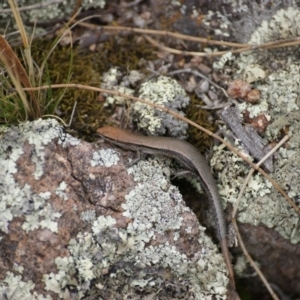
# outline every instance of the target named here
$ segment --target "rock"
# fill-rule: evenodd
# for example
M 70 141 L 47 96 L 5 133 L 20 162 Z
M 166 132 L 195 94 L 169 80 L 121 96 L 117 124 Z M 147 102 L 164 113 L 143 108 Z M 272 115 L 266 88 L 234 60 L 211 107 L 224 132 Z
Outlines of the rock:
M 162 158 L 161 162 L 155 159 L 143 160 L 127 170 L 123 163 L 124 152 L 118 152 L 103 145 L 98 148 L 94 145 L 76 139 L 65 133 L 62 127 L 53 119 L 25 123 L 17 127 L 2 130 L 0 161 L 1 166 L 0 177 L 1 182 L 0 205 L 0 294 L 10 299 L 79 299 L 89 297 L 108 299 L 200 299 L 208 297 L 222 299 L 226 299 L 228 281 L 226 268 L 222 256 L 198 222 L 196 216 L 184 203 L 178 189 L 169 183 L 168 159 Z

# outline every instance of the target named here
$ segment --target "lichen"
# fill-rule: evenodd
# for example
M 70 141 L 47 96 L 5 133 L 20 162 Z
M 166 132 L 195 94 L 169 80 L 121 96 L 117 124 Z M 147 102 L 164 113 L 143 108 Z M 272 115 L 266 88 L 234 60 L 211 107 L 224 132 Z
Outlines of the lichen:
M 50 295 L 44 296 L 35 292 L 30 291 L 34 289 L 35 285 L 31 280 L 27 282 L 22 281 L 20 275 L 15 276 L 12 272 L 7 272 L 6 277 L 1 281 L 0 282 L 0 293 L 1 299 L 17 300 L 21 299 L 44 300 L 51 300 L 52 298 Z
M 135 70 L 131 70 L 128 75 L 124 75 L 117 67 L 113 67 L 103 74 L 101 82 L 101 88 L 113 90 L 117 91 L 121 93 L 129 95 L 133 95 L 135 90 L 130 87 L 135 86 L 137 82 L 143 78 L 143 75 L 139 72 Z M 111 95 L 104 92 L 105 100 L 104 107 L 110 106 L 114 104 L 119 105 L 123 105 L 127 100 L 124 96 Z
M 235 273 L 238 277 L 245 278 L 253 277 L 257 276 L 256 272 L 251 268 L 249 268 L 249 262 L 244 255 L 241 255 L 237 257 L 236 262 L 234 266 Z M 261 265 L 257 261 L 255 262 L 258 267 Z
M 98 151 L 96 151 L 93 153 L 93 157 L 91 161 L 91 166 L 95 166 L 99 165 L 103 166 L 110 167 L 117 164 L 119 160 L 119 157 L 117 152 L 111 149 L 102 149 Z
M 26 122 L 18 126 L 5 129 L 1 137 L 0 160 L 0 180 L 2 184 L 0 186 L 0 228 L 3 232 L 8 233 L 8 226 L 10 221 L 15 217 L 24 216 L 24 222 L 22 227 L 26 232 L 40 228 L 47 228 L 53 232 L 57 232 L 57 220 L 60 216 L 60 212 L 55 212 L 48 201 L 52 196 L 50 192 L 34 193 L 31 186 L 26 183 L 22 187 L 18 185 L 14 178 L 14 174 L 18 172 L 17 161 L 24 154 L 23 147 L 27 142 L 33 148 L 30 157 L 35 166 L 35 171 L 30 175 L 36 180 L 40 178 L 43 174 L 43 168 L 45 161 L 45 153 L 44 148 L 54 139 L 58 139 L 58 143 L 63 144 L 65 147 L 69 142 L 74 144 L 76 140 L 63 132 L 63 128 L 54 120 L 42 120 L 40 119 L 33 122 Z M 60 195 L 66 187 L 62 182 L 57 191 L 60 191 Z
M 61 199 L 66 200 L 68 199 L 67 195 L 65 191 L 67 187 L 67 185 L 63 180 L 63 183 L 62 181 L 56 190 L 55 194 L 59 196 Z
M 158 77 L 142 84 L 138 92 L 139 97 L 160 105 L 170 108 L 178 112 L 179 114 L 184 115 L 182 111 L 189 103 L 189 99 L 184 90 L 174 79 L 164 76 L 158 76 Z M 147 105 L 137 102 L 133 106 L 134 121 L 135 120 L 139 128 L 144 130 L 150 135 L 163 135 L 167 132 L 171 136 L 182 138 L 186 136 L 187 127 L 188 127 L 186 123 L 177 119 L 172 116 Z
M 229 29 L 231 24 L 227 17 L 223 14 L 218 11 L 212 11 L 210 10 L 205 16 L 202 22 L 203 26 L 204 25 L 211 30 L 213 30 L 214 34 L 217 36 L 222 36 L 219 38 L 225 37 L 229 37 Z M 215 25 L 216 22 L 220 23 L 220 28 L 212 28 L 211 23 L 211 21 L 213 21 Z
M 274 167 L 275 171 L 273 177 L 296 202 L 299 194 L 299 186 L 291 183 L 299 182 L 300 148 L 300 128 L 299 115 L 300 99 L 299 94 L 300 67 L 298 55 L 298 47 L 286 47 L 273 50 L 255 51 L 244 53 L 237 57 L 235 63 L 237 70 L 236 77 L 244 76 L 250 65 L 258 65 L 267 74 L 264 79 L 253 82 L 253 86 L 259 90 L 261 94 L 260 102 L 255 105 L 244 103 L 238 105 L 239 112 L 248 112 L 251 118 L 262 113 L 267 116 L 270 122 L 263 137 L 268 140 L 275 140 L 279 138 L 283 130 L 288 130 L 291 137 L 287 146 L 277 151 Z M 298 222 L 299 218 L 296 213 L 290 206 L 260 174 L 253 176 L 244 193 L 239 208 L 238 221 L 256 225 L 263 224 L 275 230 L 292 243 L 298 243 L 300 239 Z M 279 11 L 269 20 L 263 21 L 261 25 L 252 35 L 248 43 L 253 44 L 259 44 L 281 39 L 292 39 L 299 36 L 300 14 L 300 8 L 290 7 Z M 223 174 L 219 181 L 220 191 L 224 200 L 235 203 L 241 185 L 249 170 L 247 166 L 233 155 L 219 148 L 214 155 L 212 163 L 219 174 Z M 227 162 L 225 166 L 223 161 Z
M 96 214 L 95 210 L 85 210 L 87 211 L 83 211 L 81 214 L 81 218 L 83 221 L 92 223 L 96 218 Z
M 53 1 L 53 3 L 49 3 L 48 5 L 40 6 L 41 2 L 34 0 L 18 0 L 18 7 L 23 7 L 35 5 L 37 7 L 29 9 L 20 11 L 21 16 L 24 23 L 28 23 L 30 22 L 34 23 L 38 20 L 39 21 L 44 21 L 62 18 L 67 15 L 71 15 L 76 4 L 76 0 L 66 1 L 68 0 L 60 1 Z M 83 0 L 81 4 L 82 8 L 86 10 L 92 8 L 102 8 L 106 5 L 104 0 Z M 6 28 L 8 23 L 12 21 L 12 13 L 1 13 L 0 23 L 5 27 L 2 28 Z M 0 9 L 6 9 L 10 7 L 7 2 L 0 3 Z
M 149 245 L 160 236 L 172 234 L 175 240 L 180 237 L 179 231 L 183 225 L 182 213 L 191 213 L 185 205 L 178 190 L 168 182 L 171 172 L 169 168 L 170 160 L 163 157 L 158 160 L 154 159 L 143 160 L 127 170 L 137 183 L 136 187 L 125 196 L 126 201 L 122 206 L 124 216 L 131 220 L 124 228 L 117 228 L 117 221 L 114 217 L 101 215 L 95 218 L 94 211 L 85 211 L 80 218 L 91 224 L 91 231 L 79 232 L 76 237 L 70 240 L 68 248 L 72 257 L 67 259 L 63 258 L 57 259 L 58 272 L 44 275 L 43 280 L 46 285 L 46 289 L 54 292 L 61 297 L 66 297 L 66 286 L 73 284 L 78 292 L 76 296 L 80 299 L 93 290 L 93 296 L 108 299 L 114 299 L 116 294 L 120 294 L 125 298 L 138 299 L 149 296 L 155 299 L 169 299 L 172 294 L 173 299 L 180 299 L 184 297 L 190 297 L 194 299 L 209 299 L 214 296 L 220 299 L 226 299 L 226 288 L 228 281 L 226 274 L 226 268 L 221 254 L 217 252 L 217 248 L 205 234 L 205 229 L 199 225 L 199 243 L 201 247 L 201 253 L 196 253 L 193 258 L 189 258 L 176 247 L 168 242 L 156 245 Z M 187 228 L 188 233 L 192 228 Z

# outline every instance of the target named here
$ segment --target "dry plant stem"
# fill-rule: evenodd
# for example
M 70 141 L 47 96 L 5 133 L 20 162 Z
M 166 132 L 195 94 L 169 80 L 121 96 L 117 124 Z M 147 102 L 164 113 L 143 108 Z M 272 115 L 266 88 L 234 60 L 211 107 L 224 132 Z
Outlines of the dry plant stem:
M 161 50 L 171 53 L 181 55 L 191 56 L 204 57 L 212 57 L 221 56 L 229 52 L 234 53 L 239 53 L 256 50 L 257 49 L 266 49 L 264 50 L 275 48 L 292 46 L 299 45 L 300 43 L 297 39 L 293 42 L 276 41 L 271 44 L 270 43 L 266 44 L 256 45 L 247 45 L 246 47 L 233 50 L 211 52 L 205 53 L 207 52 L 197 52 L 185 51 L 179 50 L 165 46 L 162 45 L 153 39 L 148 36 L 145 35 L 146 40 L 154 46 L 160 49 Z
M 236 48 L 242 48 L 250 46 L 247 44 L 235 43 L 215 40 L 185 35 L 183 34 L 166 31 L 155 30 L 151 29 L 145 29 L 132 27 L 118 26 L 100 26 L 88 23 L 82 22 L 79 25 L 90 29 L 102 30 L 101 29 L 113 31 L 127 31 L 135 33 L 147 34 L 154 35 L 158 36 L 171 37 L 179 39 L 192 41 L 202 43 L 214 45 L 226 46 Z
M 300 216 L 300 209 L 275 181 L 262 169 L 258 167 L 250 160 L 233 147 L 227 142 L 217 135 L 208 130 L 194 122 L 182 116 L 176 112 L 168 108 L 158 105 L 147 100 L 136 97 L 115 91 L 85 85 L 79 84 L 74 84 L 68 83 L 70 84 L 57 84 L 41 86 L 33 88 L 24 88 L 25 91 L 35 90 L 39 90 L 51 88 L 77 88 L 89 90 L 106 93 L 126 98 L 130 99 L 134 101 L 142 103 L 156 108 L 170 114 L 175 117 L 197 128 L 210 136 L 211 136 L 223 143 L 225 146 L 237 155 L 268 179 L 272 183 L 274 187 L 289 203 Z
M 248 252 L 244 244 L 237 225 L 236 216 L 239 204 L 244 191 L 251 177 L 255 170 L 253 167 L 249 172 L 243 184 L 236 202 L 234 208 L 232 215 L 232 222 L 236 232 L 239 243 L 246 258 L 254 269 L 268 290 L 271 295 L 273 299 L 278 300 L 280 300 L 279 299 L 274 291 L 263 274 L 255 263 L 254 261 Z M 280 147 L 291 137 L 287 134 L 279 143 L 260 160 L 256 165 L 256 167 L 258 167 L 265 161 Z
M 64 122 L 61 118 L 55 115 L 50 115 L 52 114 L 48 115 L 43 115 L 42 118 L 46 118 L 51 117 L 49 118 L 54 118 L 60 121 L 66 128 L 70 126 Z
M 33 78 L 33 64 L 31 54 L 31 50 L 27 35 L 19 10 L 17 6 L 16 0 L 9 0 L 9 3 L 13 13 L 14 17 L 22 39 L 22 44 L 23 42 L 25 56 L 28 67 L 28 70 L 29 78 Z
M 82 0 L 77 0 L 74 8 L 71 14 L 71 19 L 73 22 L 75 18 L 78 14 L 78 13 L 80 10 L 82 2 Z
M 202 109 L 209 110 L 213 110 L 222 109 L 229 105 L 231 105 L 231 103 L 229 102 L 224 102 L 224 103 L 212 106 L 207 106 L 209 105 L 200 106 L 200 105 L 198 106 Z
M 228 96 L 224 89 L 220 86 L 214 82 L 206 76 L 199 72 L 190 68 L 185 68 L 187 69 L 177 69 L 179 70 L 169 72 L 168 75 L 171 76 L 176 74 L 187 73 L 191 73 L 202 78 L 203 79 L 207 80 L 209 83 L 218 89 L 222 90 L 227 97 L 229 97 Z
M 228 50 L 226 51 L 211 52 L 209 53 L 201 52 L 187 51 L 179 50 L 165 46 L 159 43 L 150 37 L 146 35 L 144 35 L 144 38 L 152 45 L 158 48 L 159 49 L 169 53 L 171 53 L 179 55 L 188 56 L 207 57 L 220 56 L 229 52 Z M 232 53 L 237 53 L 242 52 L 244 51 L 233 50 Z M 240 49 L 238 50 L 243 50 L 244 48 Z
M 143 0 L 137 0 L 127 3 L 122 2 L 121 5 L 122 8 L 128 8 L 136 5 L 142 1 Z
M 15 0 L 8 0 L 11 7 L 16 23 L 21 35 L 24 48 L 25 57 L 29 71 L 29 77 L 27 73 L 12 49 L 8 51 L 11 46 L 7 45 L 6 53 L 10 55 L 8 61 L 12 61 L 14 64 L 13 69 L 16 69 L 15 73 L 16 79 L 19 79 L 22 84 L 26 87 L 31 87 L 32 85 L 29 78 L 33 78 L 33 61 L 32 61 L 30 45 L 28 39 L 21 17 Z M 30 94 L 33 108 L 32 112 L 35 119 L 41 116 L 41 110 L 40 105 L 37 100 L 33 92 Z M 23 97 L 20 92 L 22 91 L 19 88 L 19 95 L 21 96 L 23 103 L 25 103 Z
M 233 220 L 233 225 L 236 231 L 236 234 L 241 247 L 243 252 L 247 259 L 255 270 L 258 275 L 268 290 L 270 294 L 274 300 L 280 300 L 276 294 L 273 290 L 268 282 L 260 270 L 256 265 L 255 263 L 249 254 L 242 240 L 242 238 L 238 229 L 237 223 L 234 221 Z
M 252 51 L 258 49 L 270 49 L 280 47 L 285 47 L 299 45 L 300 43 L 300 38 L 289 39 L 273 41 L 264 44 L 256 45 L 245 44 L 228 42 L 223 41 L 211 40 L 204 38 L 189 36 L 183 34 L 166 31 L 161 31 L 157 30 L 136 28 L 132 27 L 118 26 L 99 26 L 84 22 L 81 22 L 79 25 L 83 27 L 95 30 L 102 30 L 100 29 L 115 31 L 129 31 L 129 32 L 160 36 L 169 37 L 203 43 L 205 44 L 225 46 L 239 49 L 232 50 L 231 53 L 239 53 L 248 51 Z M 229 52 L 230 50 L 207 53 L 203 52 L 193 52 L 183 51 L 164 46 L 154 40 L 148 36 L 144 36 L 148 41 L 156 47 L 171 53 L 183 55 L 206 57 L 221 56 Z
M 75 10 L 72 14 L 70 18 L 66 24 L 65 23 L 65 27 L 69 27 L 70 25 L 70 24 L 74 23 L 74 22 L 74 21 L 81 11 L 81 6 L 80 8 L 82 0 L 78 0 L 77 2 L 80 2 L 76 4 L 78 5 L 79 3 L 79 7 L 76 11 Z M 71 38 L 71 42 L 72 44 L 72 40 Z M 77 23 L 75 23 L 75 24 L 79 24 Z M 80 22 L 79 20 L 78 22 Z
M 117 26 L 97 26 L 97 29 L 102 29 L 116 31 L 128 31 L 136 33 L 149 34 L 158 36 L 171 37 L 179 39 L 192 41 L 196 42 L 200 42 L 206 44 L 215 45 L 226 46 L 234 48 L 242 48 L 235 51 L 241 52 L 258 49 L 269 49 L 277 47 L 284 47 L 298 45 L 300 42 L 299 38 L 288 39 L 273 41 L 263 44 L 255 45 L 236 43 L 214 40 L 210 40 L 205 38 L 190 36 L 174 32 L 145 29 L 129 27 Z M 96 26 L 91 24 L 85 23 L 81 23 L 81 25 L 91 28 L 95 29 Z M 229 51 L 218 52 L 221 53 L 226 53 Z
M 255 170 L 254 168 L 251 168 L 242 186 L 236 202 L 234 208 L 232 215 L 232 219 L 235 219 L 240 201 L 246 187 L 251 177 Z M 281 141 L 264 156 L 256 165 L 258 167 L 272 155 L 273 155 L 273 153 L 287 141 L 290 137 L 289 135 L 286 135 Z
M 26 32 L 21 18 L 19 12 L 16 1 L 14 0 L 9 0 L 9 4 L 13 13 L 17 26 L 20 32 L 20 33 L 23 43 L 25 49 L 28 48 L 29 48 L 29 44 Z
M 77 101 L 75 101 L 72 111 L 70 119 L 68 126 L 69 128 L 71 126 L 73 119 L 77 104 Z
M 108 30 L 126 31 L 130 31 L 135 33 L 139 33 L 148 34 L 159 36 L 172 37 L 179 39 L 187 40 L 196 42 L 200 42 L 205 44 L 225 46 L 236 48 L 242 48 L 239 50 L 243 51 L 259 49 L 268 49 L 278 47 L 284 47 L 296 45 L 300 44 L 300 38 L 285 39 L 281 40 L 272 41 L 267 43 L 256 45 L 245 44 L 228 42 L 225 41 L 211 40 L 204 38 L 197 37 L 185 35 L 183 34 L 166 31 L 153 30 L 129 27 L 115 26 L 98 26 L 97 30 L 102 28 Z M 92 25 L 84 23 L 83 25 Z M 229 52 L 225 51 L 224 53 Z

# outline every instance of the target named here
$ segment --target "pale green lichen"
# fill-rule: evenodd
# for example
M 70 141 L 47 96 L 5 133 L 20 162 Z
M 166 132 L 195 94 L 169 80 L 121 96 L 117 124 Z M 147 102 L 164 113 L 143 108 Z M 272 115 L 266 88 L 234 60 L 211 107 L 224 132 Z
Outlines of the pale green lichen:
M 21 17 L 25 24 L 30 22 L 34 23 L 38 21 L 39 22 L 43 22 L 49 20 L 64 18 L 66 16 L 71 16 L 73 11 L 76 6 L 76 0 L 50 1 L 48 3 L 37 0 L 18 0 L 18 6 L 23 8 L 29 6 L 29 9 L 20 11 Z M 12 12 L 5 13 L 1 12 L 0 24 L 4 31 L 0 34 L 6 34 L 11 31 L 5 32 L 9 23 L 14 24 L 13 16 Z M 105 4 L 105 0 L 82 0 L 81 7 L 86 10 L 92 8 L 104 8 Z M 8 1 L 0 2 L 0 10 L 10 8 Z M 30 33 L 32 33 L 32 29 L 30 26 Z
M 72 257 L 66 257 L 62 258 L 58 256 L 55 260 L 56 265 L 59 271 L 56 273 L 44 274 L 42 280 L 45 284 L 45 291 L 51 291 L 55 293 L 62 299 L 70 299 L 70 293 L 66 287 L 68 285 L 72 285 L 77 286 L 79 282 L 75 279 L 76 269 L 75 271 L 74 261 Z M 78 293 L 80 294 L 80 290 Z
M 43 300 L 52 300 L 52 297 L 48 295 L 44 296 L 35 292 L 30 291 L 34 289 L 35 285 L 31 280 L 27 282 L 22 281 L 20 275 L 16 276 L 12 273 L 11 272 L 7 272 L 6 277 L 1 281 L 0 282 L 0 293 L 1 299 L 18 300 L 22 299 Z
M 298 52 L 294 50 L 296 48 L 280 48 L 273 51 L 259 51 L 242 54 L 237 58 L 236 62 L 239 68 L 237 74 L 245 74 L 249 65 L 256 64 L 260 66 L 268 75 L 263 82 L 259 82 L 255 85 L 261 93 L 260 105 L 254 105 L 248 104 L 247 109 L 250 113 L 252 117 L 264 112 L 270 112 L 272 118 L 280 114 L 288 113 L 299 109 L 298 83 L 300 78 L 299 72 L 300 66 L 297 54 Z M 279 39 L 294 38 L 298 37 L 298 28 L 300 25 L 300 11 L 298 8 L 291 7 L 279 10 L 269 21 L 263 21 L 261 25 L 252 35 L 248 44 L 257 44 L 264 43 Z M 268 111 L 271 104 L 272 110 Z M 258 111 L 258 106 L 262 107 Z
M 194 258 L 189 258 L 175 247 L 167 242 L 154 246 L 149 246 L 150 242 L 167 233 L 176 239 L 180 236 L 179 232 L 183 221 L 180 214 L 190 211 L 185 205 L 177 189 L 169 183 L 169 177 L 171 173 L 168 166 L 170 160 L 162 157 L 159 162 L 154 159 L 141 161 L 128 170 L 137 182 L 136 187 L 125 196 L 126 201 L 122 206 L 124 210 L 123 215 L 131 219 L 125 228 L 118 228 L 116 219 L 111 216 L 102 215 L 93 220 L 93 210 L 82 213 L 81 217 L 91 224 L 91 231 L 81 232 L 69 242 L 69 249 L 71 256 L 68 260 L 62 258 L 56 261 L 59 270 L 57 274 L 48 274 L 43 277 L 47 290 L 53 291 L 61 297 L 66 297 L 66 287 L 73 281 L 77 291 L 76 298 L 80 299 L 91 293 L 97 298 L 115 299 L 116 295 L 120 295 L 124 298 L 139 299 L 149 296 L 153 299 L 180 299 L 185 296 L 194 299 L 210 299 L 214 296 L 218 299 L 226 299 L 227 285 L 226 268 L 221 254 L 217 252 L 217 248 L 204 233 L 205 229 L 200 226 L 199 243 L 202 248 L 201 253 L 196 253 Z
M 284 237 L 295 243 L 295 235 L 292 240 L 292 232 L 299 220 L 297 213 L 293 211 L 288 203 L 275 191 L 271 183 L 259 174 L 255 174 L 251 179 L 246 188 L 239 204 L 239 211 L 237 217 L 238 221 L 245 223 L 250 223 L 257 226 L 263 224 L 270 228 L 273 228 L 277 231 Z M 223 200 L 235 204 L 241 187 L 249 171 L 249 167 L 239 158 L 233 154 L 223 149 L 223 147 L 215 147 L 213 156 L 211 160 L 211 164 L 216 172 L 223 175 L 219 179 L 219 190 Z M 283 170 L 277 165 L 277 174 L 281 174 Z M 280 180 L 277 176 L 276 180 Z
M 158 77 L 142 84 L 138 92 L 138 97 L 169 108 L 178 112 L 179 114 L 184 115 L 181 110 L 189 104 L 189 99 L 184 89 L 180 86 L 176 80 L 165 76 L 158 76 Z M 136 121 L 139 128 L 144 130 L 150 135 L 163 135 L 167 132 L 171 136 L 179 137 L 181 138 L 185 137 L 188 125 L 184 122 L 175 118 L 172 116 L 140 102 L 136 102 L 133 106 L 134 120 Z
M 24 270 L 24 267 L 16 263 L 14 263 L 13 266 L 13 270 L 18 273 L 22 274 Z
M 95 210 L 86 210 L 88 211 L 83 211 L 81 214 L 81 219 L 86 222 L 92 223 L 96 218 L 96 214 Z
M 29 214 L 28 210 L 25 215 L 25 220 L 21 228 L 27 232 L 40 228 L 47 228 L 53 232 L 58 232 L 58 225 L 56 221 L 61 215 L 59 212 L 55 212 L 52 208 L 48 201 L 50 198 L 51 192 L 46 192 L 35 195 L 31 193 L 31 201 L 33 202 L 33 206 Z M 29 185 L 24 185 L 27 186 Z M 29 192 L 30 194 L 30 189 Z
M 227 17 L 223 14 L 218 11 L 213 11 L 209 10 L 207 14 L 205 16 L 202 22 L 203 26 L 204 25 L 211 30 L 213 30 L 214 34 L 218 36 L 225 37 L 229 37 L 229 29 L 231 25 L 231 24 Z M 220 27 L 218 28 L 214 28 L 211 25 L 212 20 L 214 23 L 218 22 L 220 23 Z
M 223 69 L 226 64 L 234 60 L 235 58 L 235 57 L 230 50 L 229 52 L 228 52 L 221 56 L 221 58 L 217 60 L 213 63 L 213 68 L 216 69 Z
M 113 67 L 109 69 L 109 71 L 104 73 L 102 77 L 102 81 L 100 87 L 106 89 L 114 90 L 124 94 L 130 95 L 134 95 L 134 89 L 130 88 L 131 84 L 135 82 L 136 80 L 140 80 L 142 76 L 140 73 L 134 70 L 130 71 L 129 76 L 124 76 L 122 72 L 116 67 Z M 127 100 L 125 97 L 103 93 L 106 97 L 105 101 L 104 106 L 109 106 L 114 104 L 119 105 L 123 105 Z
M 177 81 L 169 77 L 163 76 L 159 76 L 144 83 L 143 82 L 137 92 L 139 98 L 141 98 L 176 111 L 180 114 L 183 115 L 182 109 L 186 107 L 189 103 L 189 98 L 184 90 Z M 133 116 L 133 120 L 137 123 L 138 127 L 150 135 L 162 135 L 167 133 L 171 136 L 182 138 L 186 137 L 188 125 L 184 122 L 164 112 L 136 101 L 132 106 Z M 143 74 L 133 70 L 127 75 L 123 75 L 118 68 L 114 67 L 104 74 L 101 85 L 102 88 L 115 90 L 132 96 L 136 91 L 131 87 L 136 87 L 136 84 L 143 79 Z M 112 104 L 123 105 L 126 100 L 123 96 L 115 95 L 109 95 L 105 93 L 106 99 L 105 105 L 108 106 Z
M 64 200 L 68 200 L 68 199 L 67 195 L 65 191 L 66 191 L 67 185 L 64 181 L 62 181 L 56 190 L 55 194 L 59 196 L 60 198 Z
M 117 164 L 119 160 L 119 157 L 118 152 L 115 151 L 111 149 L 102 149 L 98 151 L 96 151 L 93 153 L 93 157 L 91 161 L 91 166 L 93 166 L 93 167 L 98 165 L 108 167 L 110 167 Z
M 274 173 L 273 177 L 294 201 L 298 203 L 299 187 L 296 183 L 300 181 L 299 169 L 300 161 L 300 124 L 299 120 L 300 94 L 299 84 L 300 78 L 300 66 L 298 54 L 298 47 L 290 47 L 286 48 L 278 48 L 274 50 L 254 51 L 242 54 L 236 59 L 237 71 L 236 77 L 243 76 L 250 65 L 259 65 L 266 74 L 265 80 L 253 82 L 253 86 L 259 90 L 262 95 L 258 104 L 243 103 L 237 106 L 240 112 L 248 111 L 250 117 L 254 117 L 260 114 L 264 114 L 270 122 L 263 137 L 267 140 L 277 140 L 282 129 L 288 128 L 291 137 L 286 148 L 280 149 L 275 155 Z M 251 223 L 256 225 L 263 224 L 275 230 L 292 243 L 300 242 L 299 217 L 290 206 L 260 174 L 253 176 L 242 197 L 237 218 L 241 222 Z M 300 8 L 290 7 L 279 11 L 268 21 L 264 21 L 261 25 L 252 35 L 249 41 L 250 44 L 258 44 L 286 38 L 292 39 L 297 37 L 300 24 Z M 218 148 L 212 160 L 212 164 L 222 177 L 219 181 L 220 185 L 220 191 L 224 200 L 234 203 L 244 179 L 248 175 L 249 168 L 232 154 L 226 152 Z
M 237 256 L 236 262 L 234 266 L 235 274 L 239 277 L 248 278 L 257 276 L 256 272 L 252 269 L 254 268 L 249 268 L 250 265 L 248 260 L 247 259 L 244 255 L 239 255 L 241 256 Z M 259 268 L 260 264 L 256 261 L 255 262 L 255 263 Z
M 14 174 L 18 172 L 17 161 L 22 156 L 24 144 L 28 143 L 33 149 L 31 153 L 30 158 L 34 164 L 36 170 L 30 175 L 37 180 L 43 175 L 43 168 L 45 161 L 44 147 L 55 139 L 61 144 L 66 147 L 69 143 L 77 144 L 79 140 L 70 137 L 69 135 L 64 133 L 63 129 L 54 119 L 42 120 L 40 119 L 33 122 L 26 122 L 16 127 L 7 128 L 2 131 L 0 154 L 0 180 L 2 184 L 0 186 L 0 228 L 3 232 L 8 233 L 8 226 L 10 221 L 15 217 L 24 216 L 24 222 L 22 227 L 26 232 L 40 228 L 47 228 L 53 232 L 57 232 L 57 220 L 60 216 L 60 213 L 54 211 L 50 205 L 49 200 L 52 196 L 50 192 L 38 193 L 34 193 L 29 185 L 25 183 L 22 187 L 18 185 L 14 178 Z M 64 184 L 57 188 L 62 191 L 62 188 L 66 188 Z

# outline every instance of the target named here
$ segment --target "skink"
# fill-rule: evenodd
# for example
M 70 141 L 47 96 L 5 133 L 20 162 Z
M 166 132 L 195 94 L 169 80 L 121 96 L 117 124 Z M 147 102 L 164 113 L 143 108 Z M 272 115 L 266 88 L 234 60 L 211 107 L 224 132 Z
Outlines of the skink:
M 233 269 L 230 260 L 226 232 L 226 227 L 223 208 L 222 207 L 220 196 L 209 166 L 203 156 L 199 153 L 197 149 L 186 141 L 168 137 L 154 137 L 137 135 L 122 129 L 107 126 L 98 129 L 97 132 L 103 139 L 123 148 L 138 152 L 138 151 L 149 154 L 156 154 L 165 155 L 173 158 L 180 162 L 190 170 L 196 173 L 199 177 L 203 187 L 209 198 L 212 201 L 216 217 L 218 236 L 224 258 L 228 271 L 229 278 L 232 288 L 235 288 Z

